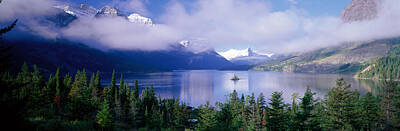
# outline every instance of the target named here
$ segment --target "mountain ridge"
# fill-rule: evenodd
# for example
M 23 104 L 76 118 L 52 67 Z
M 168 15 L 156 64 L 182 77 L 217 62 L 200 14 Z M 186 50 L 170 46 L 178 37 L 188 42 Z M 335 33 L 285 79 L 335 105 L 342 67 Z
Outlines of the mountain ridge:
M 378 40 L 343 43 L 341 45 L 319 49 L 307 52 L 295 53 L 285 55 L 267 61 L 252 68 L 251 70 L 264 70 L 275 71 L 292 72 L 315 73 L 356 73 L 364 64 L 369 63 L 375 60 L 389 55 L 395 45 L 400 43 L 398 36 L 392 38 L 382 39 Z M 349 23 L 361 21 L 368 21 L 377 18 L 378 13 L 382 0 L 352 0 L 343 10 L 339 17 L 344 23 Z
M 23 61 L 31 65 L 36 64 L 39 68 L 46 69 L 50 71 L 55 71 L 56 67 L 60 66 L 70 72 L 74 72 L 79 69 L 86 68 L 88 72 L 97 70 L 104 71 L 109 71 L 113 69 L 117 69 L 128 72 L 143 72 L 162 71 L 181 70 L 204 69 L 218 69 L 226 67 L 233 66 L 233 64 L 221 56 L 212 49 L 200 52 L 194 52 L 188 48 L 178 43 L 172 44 L 168 50 L 145 51 L 133 49 L 129 50 L 108 49 L 104 50 L 91 47 L 87 45 L 96 45 L 96 43 L 90 43 L 92 44 L 70 41 L 64 38 L 47 39 L 23 30 L 17 29 L 9 34 L 13 37 L 3 39 L 2 42 L 13 47 L 13 54 L 16 58 L 18 64 L 22 65 Z M 79 6 L 67 5 L 62 5 L 54 7 L 61 11 L 53 16 L 45 16 L 40 22 L 50 25 L 56 25 L 57 28 L 65 28 L 72 22 L 78 19 L 85 17 L 96 19 L 96 17 L 124 17 L 133 24 L 153 25 L 151 19 L 136 14 L 129 19 L 129 16 L 124 15 L 114 8 L 109 6 L 104 7 L 99 11 L 92 11 L 96 8 L 83 4 Z M 61 51 L 65 54 L 60 54 Z
M 263 54 L 253 50 L 251 48 L 247 48 L 242 50 L 230 49 L 224 52 L 218 52 L 219 54 L 228 60 L 237 65 L 251 65 L 255 64 L 260 63 L 269 59 L 274 55 L 272 54 Z

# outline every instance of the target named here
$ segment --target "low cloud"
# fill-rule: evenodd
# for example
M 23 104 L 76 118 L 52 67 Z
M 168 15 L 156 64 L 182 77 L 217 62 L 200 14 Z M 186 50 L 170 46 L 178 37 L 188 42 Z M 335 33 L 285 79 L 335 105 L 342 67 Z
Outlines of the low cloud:
M 400 36 L 400 28 L 397 23 L 400 23 L 400 8 L 396 7 L 400 5 L 400 1 L 396 0 L 385 0 L 376 20 L 347 23 L 343 23 L 337 16 L 329 17 L 310 17 L 305 10 L 294 7 L 283 11 L 271 11 L 271 3 L 263 0 L 198 0 L 190 4 L 183 5 L 176 0 L 172 0 L 166 8 L 166 12 L 158 18 L 162 24 L 151 26 L 134 24 L 121 17 L 112 17 L 80 19 L 76 20 L 67 27 L 54 31 L 52 27 L 35 29 L 42 32 L 42 35 L 46 35 L 50 37 L 64 37 L 72 40 L 81 41 L 93 47 L 98 48 L 155 50 L 168 49 L 171 44 L 175 44 L 182 40 L 189 39 L 202 39 L 204 46 L 215 48 L 222 48 L 226 49 L 234 47 L 249 46 L 268 52 L 281 53 L 285 53 L 310 50 L 337 45 L 348 42 L 362 41 L 366 41 Z M 47 6 L 51 7 L 51 0 L 37 0 L 33 1 L 29 0 L 9 0 L 7 5 L 5 0 L 0 5 L 0 20 L 5 19 L 11 19 L 17 16 L 21 16 L 42 15 L 47 14 Z M 145 13 L 149 11 L 143 5 L 151 1 L 135 0 L 129 0 L 126 8 L 134 8 L 133 11 Z M 14 11 L 16 8 L 28 8 L 25 10 Z M 37 2 L 38 1 L 43 1 L 44 4 Z M 32 7 L 27 7 L 29 3 Z
M 288 0 L 289 3 L 290 1 L 290 3 L 295 5 L 296 4 L 299 2 L 296 0 Z
M 179 32 L 175 32 L 174 30 L 167 26 L 163 25 L 148 25 L 134 24 L 128 21 L 122 17 L 102 17 L 104 18 L 88 19 L 80 19 L 72 23 L 66 28 L 62 30 L 65 37 L 76 40 L 83 41 L 86 43 L 92 43 L 91 46 L 96 48 L 119 49 L 125 50 L 129 49 L 152 50 L 157 50 L 168 49 L 169 45 L 178 43 L 177 39 L 178 40 L 181 38 Z
M 0 21 L 9 21 L 13 19 L 18 19 L 16 18 L 22 19 L 31 18 L 36 16 L 40 16 L 47 15 L 51 14 L 53 9 L 52 5 L 54 4 L 54 0 L 3 0 L 0 4 Z
M 117 0 L 116 2 L 115 0 L 115 5 L 119 7 L 123 10 L 127 12 L 133 12 L 138 13 L 142 15 L 148 16 L 150 15 L 150 11 L 146 8 L 146 4 L 150 2 L 147 0 Z
M 43 20 L 44 17 L 54 15 L 59 12 L 52 6 L 55 4 L 55 0 L 3 0 L 0 4 L 0 23 L 8 23 L 18 18 L 18 22 L 16 28 L 22 31 L 26 32 L 49 39 L 56 39 L 59 35 L 57 29 L 51 26 L 55 24 Z
M 242 45 L 249 45 L 268 52 L 285 53 L 309 50 L 337 45 L 348 42 L 363 41 L 373 40 L 400 36 L 400 27 L 397 26 L 400 21 L 400 12 L 398 6 L 400 1 L 394 0 L 385 0 L 382 4 L 383 8 L 379 11 L 378 18 L 371 21 L 367 21 L 348 23 L 344 23 L 337 17 L 320 17 L 314 18 L 307 15 L 306 11 L 300 9 L 292 8 L 282 11 L 277 11 L 273 12 L 269 10 L 269 3 L 258 0 L 201 0 L 192 5 L 196 8 L 188 11 L 179 3 L 175 3 L 170 6 L 168 11 L 163 17 L 164 22 L 168 25 L 178 30 L 187 36 L 196 36 L 206 38 L 211 42 L 209 46 L 218 47 L 236 47 Z

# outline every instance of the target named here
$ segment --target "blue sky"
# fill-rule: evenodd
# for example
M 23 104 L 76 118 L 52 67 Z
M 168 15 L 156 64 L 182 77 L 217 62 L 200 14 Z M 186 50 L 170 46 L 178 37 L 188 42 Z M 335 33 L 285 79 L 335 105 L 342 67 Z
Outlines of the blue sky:
M 312 17 L 329 16 L 339 16 L 339 15 L 343 9 L 351 0 L 292 0 L 296 2 L 296 4 L 294 4 L 288 0 L 265 0 L 271 3 L 271 7 L 272 11 L 280 11 L 285 10 L 291 8 L 296 8 L 305 10 L 308 15 Z M 177 1 L 181 3 L 187 7 L 192 3 L 198 0 L 142 0 L 148 2 L 143 2 L 150 14 L 146 14 L 157 22 L 158 17 L 164 13 L 167 6 L 171 1 Z M 128 1 L 126 0 L 65 0 L 65 1 L 77 4 L 86 3 L 84 4 L 89 4 L 97 8 L 100 8 L 106 5 L 113 5 L 121 1 Z

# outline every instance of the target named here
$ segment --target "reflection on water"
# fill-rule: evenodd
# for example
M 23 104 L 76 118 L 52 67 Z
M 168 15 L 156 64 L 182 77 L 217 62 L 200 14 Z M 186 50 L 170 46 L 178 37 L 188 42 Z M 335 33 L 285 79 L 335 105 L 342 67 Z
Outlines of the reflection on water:
M 182 101 L 188 103 L 189 105 L 196 106 L 203 104 L 207 101 L 214 103 L 218 101 L 223 102 L 228 94 L 235 90 L 242 94 L 248 95 L 254 92 L 257 97 L 259 93 L 263 93 L 268 99 L 273 91 L 282 91 L 286 102 L 289 102 L 291 98 L 291 94 L 296 93 L 303 95 L 308 85 L 312 90 L 312 91 L 317 93 L 317 97 L 323 98 L 324 96 L 330 88 L 335 86 L 336 79 L 343 78 L 352 85 L 352 89 L 357 90 L 362 94 L 373 91 L 377 84 L 371 80 L 361 80 L 355 79 L 350 75 L 326 74 L 310 74 L 290 73 L 272 72 L 250 71 L 225 71 L 203 70 L 195 70 L 191 71 L 180 71 L 157 73 L 140 73 L 124 74 L 124 80 L 126 80 L 132 88 L 135 80 L 139 80 L 139 86 L 141 90 L 152 85 L 153 85 L 157 95 L 164 98 L 175 98 L 179 97 Z M 240 79 L 239 81 L 234 81 L 230 80 L 235 73 Z

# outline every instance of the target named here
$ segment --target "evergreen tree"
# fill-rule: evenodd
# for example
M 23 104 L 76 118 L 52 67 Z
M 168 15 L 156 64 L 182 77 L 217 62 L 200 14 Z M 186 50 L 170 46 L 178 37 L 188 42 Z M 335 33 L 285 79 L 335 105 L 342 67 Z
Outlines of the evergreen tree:
M 142 118 L 141 119 L 140 109 L 141 105 L 140 103 L 140 99 L 137 99 L 135 96 L 134 92 L 131 92 L 130 98 L 129 102 L 130 100 L 129 107 L 130 107 L 129 110 L 129 118 L 133 126 L 135 127 L 139 126 L 139 123 L 140 125 Z
M 55 80 L 51 74 L 49 78 L 48 77 L 48 82 L 47 82 L 45 87 L 42 90 L 42 98 L 46 104 L 52 103 L 53 102 L 54 94 L 55 94 L 53 90 L 54 86 L 55 88 L 55 83 L 54 79 Z
M 326 110 L 325 101 L 319 100 L 317 102 L 317 99 L 314 108 L 311 112 L 310 122 L 308 123 L 307 124 L 311 125 L 309 126 L 306 125 L 305 129 L 306 128 L 311 128 L 311 130 L 319 130 L 326 129 L 329 127 L 327 126 L 328 116 Z
M 368 93 L 362 97 L 360 101 L 361 103 L 361 117 L 363 130 L 373 130 L 378 129 L 377 127 L 377 123 L 379 123 L 380 116 L 380 112 L 379 103 L 378 99 L 373 96 L 372 93 Z
M 242 102 L 241 101 L 239 98 L 237 93 L 235 89 L 230 95 L 230 101 L 229 99 L 230 110 L 231 108 L 230 112 L 232 116 L 231 117 L 232 120 L 231 127 L 234 130 L 239 130 L 239 128 L 243 127 L 243 123 L 242 121 L 243 119 L 241 113 Z
M 72 87 L 73 83 L 73 78 L 68 74 L 67 73 L 64 77 L 63 83 L 65 87 L 65 89 L 64 93 L 65 97 L 68 95 Z
M 88 83 L 87 74 L 84 68 L 80 75 L 79 82 L 79 86 L 81 95 L 83 96 L 85 100 L 89 100 L 90 98 L 91 91 L 88 86 Z
M 79 97 L 81 96 L 80 91 L 81 93 L 80 89 L 81 90 L 80 86 L 81 86 L 80 78 L 81 72 L 78 70 L 75 76 L 74 82 L 72 83 L 72 87 L 69 93 L 69 96 L 74 98 L 75 97 Z
M 110 106 L 110 107 L 112 111 L 112 107 L 111 105 L 113 104 L 114 98 L 113 94 L 113 90 L 111 86 L 106 86 L 103 91 L 102 94 L 103 99 L 106 100 L 107 100 L 107 101 Z
M 95 75 L 96 74 L 92 73 L 91 78 L 89 84 L 89 89 L 91 90 L 95 88 Z
M 255 119 L 254 117 L 255 121 L 255 125 L 257 130 L 261 130 L 263 128 L 262 121 L 262 115 L 261 113 L 262 111 L 259 104 L 257 103 L 256 102 L 255 111 Z
M 173 116 L 174 116 L 173 122 L 174 124 L 173 128 L 176 129 L 184 129 L 185 125 L 185 123 L 187 120 L 185 116 L 185 108 L 180 105 L 180 103 L 179 98 L 176 98 L 174 104 Z M 214 115 L 216 115 L 215 113 Z
M 216 104 L 219 109 L 219 111 L 217 113 L 217 119 L 219 122 L 219 127 L 220 129 L 224 129 L 228 130 L 229 129 L 233 130 L 232 127 L 233 127 L 232 122 L 232 111 L 231 106 L 228 102 L 227 100 L 227 103 L 219 103 L 219 102 Z
M 23 99 L 29 96 L 29 94 L 31 90 L 30 86 L 29 88 L 32 79 L 31 76 L 31 72 L 30 74 L 29 68 L 27 64 L 28 63 L 24 63 L 22 67 L 21 66 L 21 71 L 18 75 L 16 79 L 19 82 L 23 85 L 19 90 L 17 90 L 14 92 L 16 97 L 19 99 Z
M 94 73 L 93 72 L 89 83 L 89 87 L 91 98 L 96 101 L 99 101 L 98 92 L 98 90 L 96 86 L 96 77 Z
M 261 92 L 258 97 L 257 100 L 258 105 L 259 105 L 261 110 L 264 110 L 265 106 L 266 103 L 264 94 Z
M 98 111 L 97 115 L 96 116 L 96 123 L 100 125 L 100 126 L 103 130 L 106 129 L 110 129 L 113 125 L 113 118 L 110 112 L 110 108 L 108 103 L 107 100 L 105 100 L 102 105 L 102 109 Z
M 400 123 L 399 119 L 400 121 L 400 90 L 397 82 L 391 80 L 389 81 L 385 81 L 379 94 L 380 100 L 381 98 L 380 104 L 383 115 L 382 114 L 384 125 L 385 130 L 394 130 L 395 126 L 399 124 Z
M 137 99 L 139 99 L 139 89 L 138 82 L 139 81 L 135 80 L 134 89 L 133 93 L 134 91 L 134 97 Z
M 327 123 L 328 129 L 341 130 L 359 130 L 359 122 L 360 124 L 359 116 L 360 112 L 357 109 L 357 105 L 359 97 L 358 93 L 356 92 L 351 91 L 348 89 L 352 86 L 351 85 L 346 83 L 343 78 L 336 80 L 336 87 L 332 88 L 328 93 L 326 102 L 327 110 L 327 118 L 328 116 Z
M 110 86 L 112 90 L 114 98 L 114 103 L 117 103 L 118 99 L 118 89 L 116 85 L 116 74 L 115 70 L 113 70 L 111 84 Z
M 56 99 L 55 97 L 55 103 L 58 103 L 60 99 L 63 89 L 64 86 L 62 80 L 60 72 L 60 68 L 57 68 L 57 70 L 55 76 L 55 81 L 56 87 L 55 85 L 56 91 L 55 90 L 56 97 L 55 95 Z
M 268 120 L 267 126 L 269 129 L 270 130 L 282 131 L 287 129 L 287 124 L 288 116 L 286 111 L 285 110 L 286 106 L 283 101 L 282 94 L 282 92 L 274 92 L 273 91 L 272 96 L 270 99 L 270 104 L 269 102 L 270 107 L 268 109 Z
M 201 105 L 199 108 L 199 123 L 197 125 L 196 130 L 204 131 L 207 130 L 216 130 L 216 129 L 218 122 L 216 116 L 216 111 L 212 109 L 211 105 L 210 107 L 208 100 L 205 105 Z
M 41 89 L 43 86 L 44 80 L 42 76 L 41 76 L 39 71 L 36 65 L 34 65 L 33 68 L 34 68 L 34 72 L 32 72 L 32 83 L 31 100 L 31 104 L 33 107 L 31 108 L 38 109 L 43 105 L 40 104 L 38 104 L 43 102 L 40 98 L 41 93 Z
M 60 110 L 61 110 L 61 103 L 62 97 L 61 99 L 64 90 L 64 86 L 62 80 L 61 82 L 60 68 L 58 68 L 55 75 L 54 79 L 55 83 L 55 94 L 53 99 L 54 105 L 55 103 L 56 108 L 55 108 L 57 112 Z
M 121 87 L 120 90 L 120 99 L 122 107 L 121 106 L 122 110 L 122 113 L 123 119 L 126 119 L 126 117 L 129 111 L 129 103 L 130 105 L 129 99 L 129 95 L 130 95 L 129 91 L 128 84 L 124 84 L 124 82 L 121 82 L 120 87 Z M 122 76 L 121 74 L 121 78 L 122 80 Z
M 159 116 L 163 116 L 162 115 L 159 110 L 154 110 L 150 117 L 151 118 L 150 121 L 150 126 L 149 124 L 150 129 L 153 129 L 160 130 L 162 126 L 162 117 Z
M 301 130 L 312 130 L 313 125 L 312 124 L 311 120 L 313 116 L 312 111 L 314 110 L 315 102 L 314 98 L 312 97 L 316 94 L 315 93 L 314 94 L 308 86 L 306 90 L 306 91 L 301 99 L 300 105 L 300 109 L 298 113 L 295 113 L 298 115 L 295 117 L 298 124 L 298 125 L 294 127 Z
M 100 73 L 101 72 L 97 71 L 95 80 L 94 84 L 95 82 L 95 87 L 92 92 L 93 97 L 98 98 L 96 99 L 100 99 L 102 92 L 103 88 L 102 90 L 101 81 Z
M 256 123 L 257 119 L 256 116 L 258 112 L 256 110 L 256 104 L 254 94 L 253 92 L 250 96 L 247 96 L 247 100 L 246 98 L 248 104 L 249 112 L 247 120 L 248 120 L 247 123 L 247 128 L 245 129 L 250 130 L 254 130 L 256 129 L 255 125 L 256 127 Z

